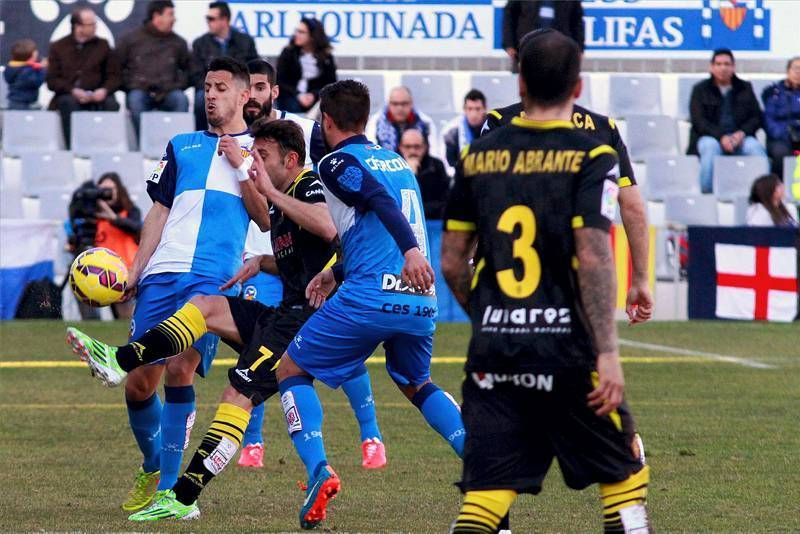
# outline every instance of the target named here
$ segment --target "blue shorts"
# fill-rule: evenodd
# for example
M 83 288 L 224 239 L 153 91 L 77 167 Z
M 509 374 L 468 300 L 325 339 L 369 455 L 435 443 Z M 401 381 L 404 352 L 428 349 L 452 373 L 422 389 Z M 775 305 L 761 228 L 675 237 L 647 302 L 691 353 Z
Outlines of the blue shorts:
M 356 311 L 337 294 L 330 300 L 305 323 L 288 347 L 286 352 L 298 366 L 312 376 L 334 389 L 357 374 L 366 360 L 370 357 L 379 344 L 383 343 L 386 355 L 386 369 L 396 384 L 417 386 L 429 380 L 433 339 L 431 322 L 431 333 L 419 335 L 410 334 L 406 323 L 393 317 L 387 317 L 379 311 L 373 312 L 365 311 L 362 306 Z
M 158 273 L 146 277 L 138 286 L 136 303 L 130 327 L 129 341 L 134 340 L 173 314 L 195 295 L 220 295 L 233 296 L 238 293 L 238 286 L 223 292 L 218 289 L 226 281 L 201 276 L 191 273 Z M 196 371 L 201 376 L 205 376 L 216 354 L 219 337 L 212 334 L 205 334 L 192 345 L 201 354 L 201 362 Z
M 280 277 L 269 273 L 261 272 L 248 281 L 244 282 L 241 297 L 246 300 L 255 300 L 266 306 L 271 306 L 276 307 L 281 301 L 283 293 L 283 287 Z

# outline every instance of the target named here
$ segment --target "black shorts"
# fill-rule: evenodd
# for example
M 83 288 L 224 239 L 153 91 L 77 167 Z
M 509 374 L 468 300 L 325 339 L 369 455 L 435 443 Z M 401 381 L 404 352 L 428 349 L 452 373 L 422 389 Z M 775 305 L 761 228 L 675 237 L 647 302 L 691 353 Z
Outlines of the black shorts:
M 239 359 L 235 367 L 228 370 L 229 383 L 240 393 L 249 398 L 255 406 L 261 404 L 278 391 L 275 369 L 286 348 L 312 312 L 309 308 L 284 306 L 270 307 L 259 302 L 233 297 L 227 297 L 233 319 L 243 344 L 226 342 L 239 352 Z
M 462 414 L 466 432 L 463 478 L 460 484 L 462 491 L 498 489 L 513 489 L 520 493 L 538 493 L 553 459 L 557 459 L 565 482 L 571 489 L 582 489 L 594 483 L 616 483 L 624 480 L 644 466 L 632 448 L 634 423 L 628 407 L 614 412 L 609 416 L 598 417 L 587 405 L 586 395 L 593 389 L 591 371 L 577 370 L 557 373 L 507 375 L 468 373 L 463 386 Z

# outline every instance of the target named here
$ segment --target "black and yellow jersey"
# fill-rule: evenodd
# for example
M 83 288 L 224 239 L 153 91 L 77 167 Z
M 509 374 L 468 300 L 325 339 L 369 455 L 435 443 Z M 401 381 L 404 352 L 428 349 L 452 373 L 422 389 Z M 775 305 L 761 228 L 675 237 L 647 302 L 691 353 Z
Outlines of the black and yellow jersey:
M 573 108 L 572 121 L 576 128 L 583 131 L 596 139 L 601 143 L 611 146 L 618 154 L 620 169 L 619 187 L 625 187 L 637 184 L 628 154 L 627 148 L 620 135 L 614 119 L 592 111 L 575 104 Z M 492 110 L 488 112 L 486 121 L 481 132 L 483 136 L 489 131 L 510 123 L 513 118 L 522 116 L 524 110 L 521 102 L 505 107 Z
M 485 135 L 473 142 L 457 167 L 454 186 L 445 213 L 445 230 L 475 232 L 478 238 L 476 265 L 469 302 L 473 331 L 466 368 L 468 372 L 514 373 L 578 367 L 592 369 L 596 359 L 582 310 L 577 284 L 574 228 L 591 227 L 609 231 L 615 213 L 618 188 L 618 160 L 614 149 L 585 134 L 568 121 L 535 121 L 515 116 L 507 126 Z

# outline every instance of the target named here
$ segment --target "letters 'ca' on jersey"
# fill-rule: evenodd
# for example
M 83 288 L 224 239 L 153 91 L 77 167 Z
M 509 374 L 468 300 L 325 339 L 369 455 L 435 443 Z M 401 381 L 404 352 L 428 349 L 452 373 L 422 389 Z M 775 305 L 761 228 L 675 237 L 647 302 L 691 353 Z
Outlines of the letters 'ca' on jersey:
M 608 231 L 615 216 L 618 187 L 618 165 L 615 151 L 579 131 L 568 121 L 531 121 L 517 117 L 509 124 L 474 141 L 457 168 L 455 184 L 445 212 L 445 230 L 475 232 L 478 237 L 476 267 L 469 304 L 473 331 L 467 366 L 468 371 L 516 372 L 571 367 L 593 367 L 595 358 L 582 311 L 577 283 L 574 232 L 576 228 L 591 227 Z
M 626 146 L 621 137 L 615 121 L 611 118 L 600 114 L 578 105 L 573 106 L 572 121 L 576 128 L 594 138 L 599 142 L 611 146 L 617 153 L 619 159 L 620 171 L 619 186 L 623 188 L 637 184 Z M 492 110 L 487 114 L 487 118 L 482 130 L 481 136 L 492 130 L 510 123 L 514 117 L 520 117 L 524 111 L 521 102 L 506 107 Z

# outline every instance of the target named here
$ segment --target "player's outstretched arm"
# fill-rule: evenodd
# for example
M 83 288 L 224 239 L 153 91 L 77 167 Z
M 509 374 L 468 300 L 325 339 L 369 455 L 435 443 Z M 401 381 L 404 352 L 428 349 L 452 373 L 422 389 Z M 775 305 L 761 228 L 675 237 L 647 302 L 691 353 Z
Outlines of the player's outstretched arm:
M 475 232 L 455 231 L 445 231 L 442 239 L 441 266 L 444 277 L 460 306 L 467 312 L 471 282 L 473 271 L 470 261 L 476 241 L 476 236 Z
M 596 409 L 597 415 L 605 415 L 617 408 L 622 401 L 624 389 L 624 379 L 619 359 L 616 325 L 614 319 L 615 306 L 616 278 L 608 232 L 596 228 L 584 227 L 575 230 L 576 255 L 579 263 L 577 272 L 581 299 L 597 352 L 598 385 L 589 395 L 589 405 Z
M 654 303 L 648 282 L 649 252 L 649 236 L 645 206 L 637 186 L 620 187 L 619 197 L 620 212 L 630 248 L 632 267 L 631 287 L 628 292 L 626 302 L 626 309 L 631 325 L 647 321 L 652 317 Z
M 129 272 L 128 283 L 128 289 L 123 298 L 123 302 L 132 298 L 135 293 L 139 277 L 155 251 L 160 241 L 163 230 L 170 212 L 170 209 L 159 202 L 155 201 L 145 218 L 140 235 L 140 239 L 139 246 L 134 258 L 132 266 Z

